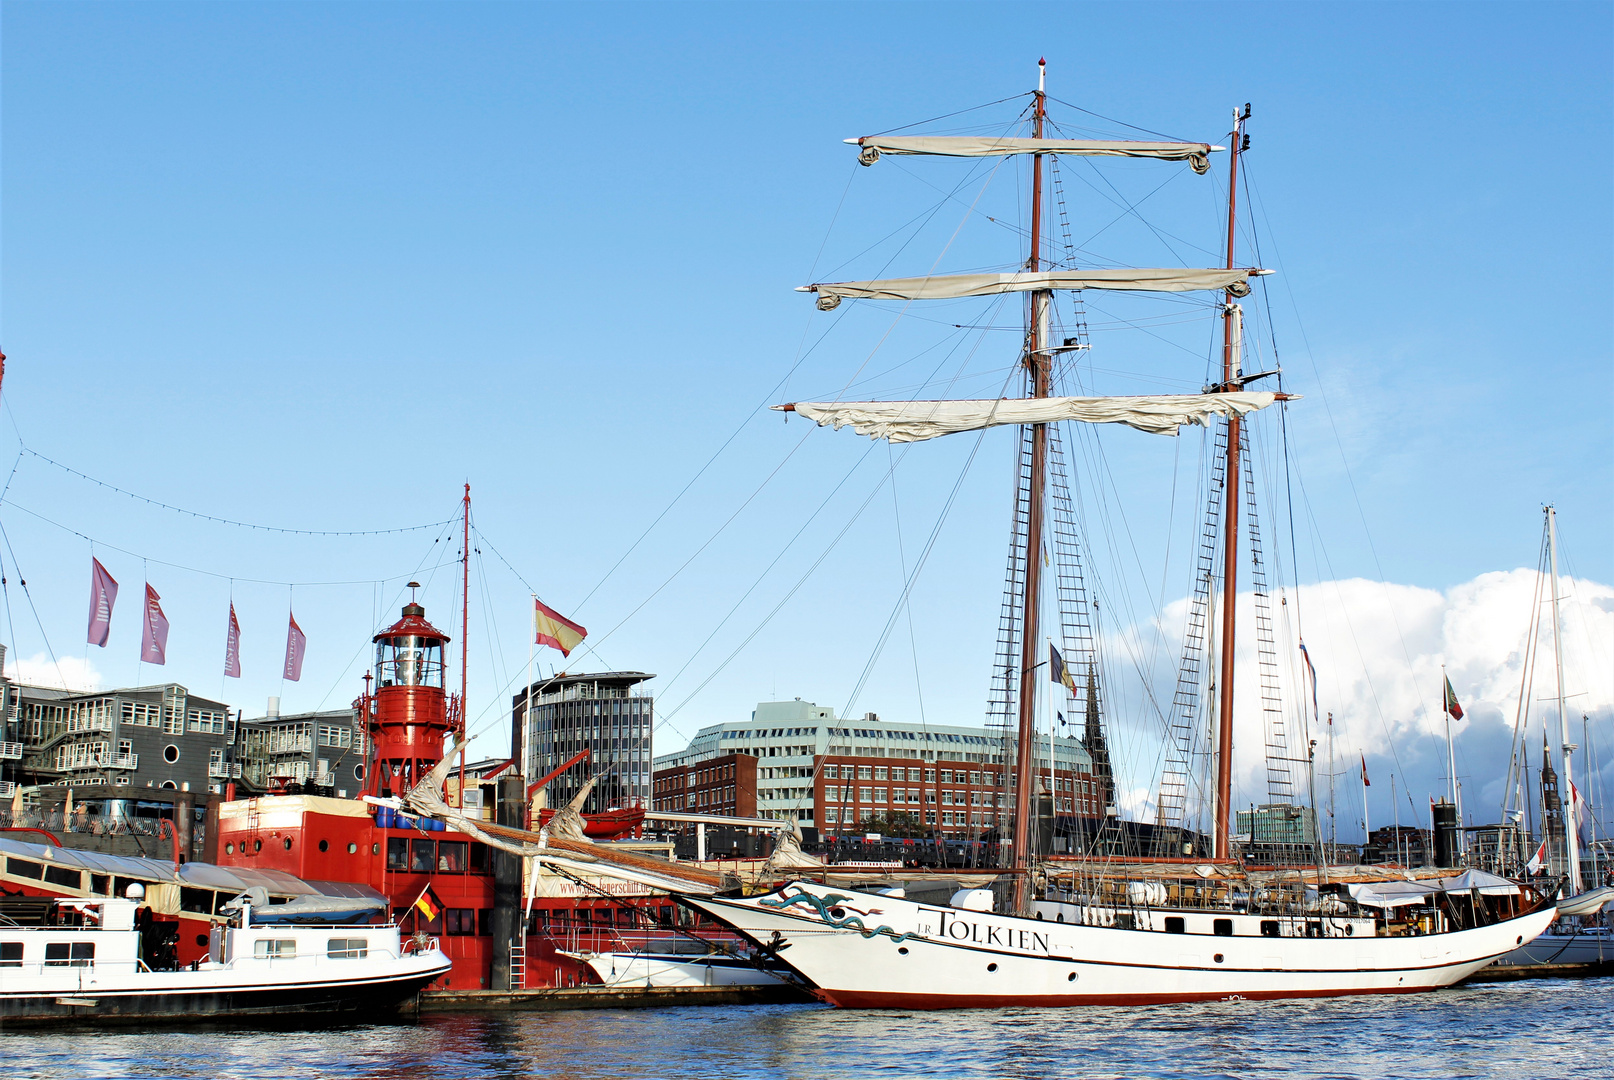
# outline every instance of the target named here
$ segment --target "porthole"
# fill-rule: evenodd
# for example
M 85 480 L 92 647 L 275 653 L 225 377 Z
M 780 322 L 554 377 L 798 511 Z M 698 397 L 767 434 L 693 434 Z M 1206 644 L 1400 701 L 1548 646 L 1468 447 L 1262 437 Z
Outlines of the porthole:
M 908 948 L 904 946 L 905 947 L 899 947 L 898 951 L 899 955 L 907 955 L 909 952 Z
M 1064 921 L 1063 913 L 1057 913 L 1056 920 L 1061 923 L 1065 922 Z
M 361 763 L 354 766 L 353 771 L 355 779 L 362 781 L 365 776 L 365 766 Z
M 1520 937 L 1516 937 L 1516 945 L 1522 945 L 1522 936 L 1518 936 Z
M 207 934 L 198 934 L 195 936 L 196 946 L 206 948 L 209 944 L 209 938 Z
M 1215 963 L 1222 963 L 1224 960 L 1224 955 L 1219 953 L 1215 954 L 1213 958 Z
M 379 855 L 379 843 L 372 843 L 372 855 Z
M 1067 977 L 1067 981 L 1071 982 L 1075 982 L 1078 977 L 1078 973 L 1072 970 Z
M 163 754 L 164 760 L 170 764 L 176 763 L 180 757 L 180 749 L 175 744 L 169 744 L 164 747 Z
M 1035 912 L 1035 918 L 1039 921 L 1044 921 L 1044 915 L 1041 911 Z
M 225 848 L 226 854 L 234 854 L 234 847 L 233 843 L 226 843 Z
M 1353 936 L 1354 932 L 1354 928 L 1353 925 L 1347 924 L 1345 928 L 1345 932 L 1346 936 Z
M 292 839 L 288 837 L 283 840 L 283 848 L 288 851 L 292 849 Z
M 329 851 L 329 842 L 325 839 L 321 839 L 318 844 L 318 848 L 321 853 Z M 288 845 L 289 847 L 289 840 Z
M 840 907 L 834 907 L 829 910 L 830 917 L 838 920 L 845 917 L 845 910 Z
M 253 841 L 253 848 L 254 852 L 260 852 L 262 848 L 262 843 L 261 839 Z
M 995 972 L 998 966 L 995 962 L 987 964 L 987 971 L 991 972 Z
M 357 849 L 357 844 L 350 842 L 347 846 L 347 851 L 350 855 L 356 853 Z

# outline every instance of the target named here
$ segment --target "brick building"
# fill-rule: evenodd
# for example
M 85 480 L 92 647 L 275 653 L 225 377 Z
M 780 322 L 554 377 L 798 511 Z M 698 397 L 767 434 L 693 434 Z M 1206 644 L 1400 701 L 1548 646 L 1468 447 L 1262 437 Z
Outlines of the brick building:
M 653 787 L 653 809 L 671 811 L 745 817 L 756 817 L 757 801 L 757 759 L 753 755 L 732 753 L 709 760 L 666 768 L 655 772 Z

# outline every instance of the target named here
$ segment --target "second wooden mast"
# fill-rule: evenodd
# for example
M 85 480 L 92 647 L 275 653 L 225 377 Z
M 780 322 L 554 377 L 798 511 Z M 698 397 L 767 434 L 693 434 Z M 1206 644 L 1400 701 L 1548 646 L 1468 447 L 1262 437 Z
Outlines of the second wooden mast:
M 1220 651 L 1213 851 L 1216 859 L 1231 858 L 1230 828 L 1234 692 L 1239 499 L 1242 434 L 1241 418 L 1235 411 L 1227 417 L 1223 528 L 1222 624 L 1220 638 Z M 1242 341 L 1241 315 L 1231 289 L 1224 295 L 1224 337 L 1221 391 L 1241 390 L 1240 353 Z M 1251 114 L 1248 103 L 1241 112 L 1235 108 L 1231 143 L 1227 224 L 1226 267 L 1234 267 L 1236 228 L 1236 198 L 1239 158 L 1243 148 L 1245 123 Z
M 1016 876 L 1015 893 L 1016 910 L 1024 911 L 1027 906 L 1032 862 L 1030 821 L 1032 804 L 1033 754 L 1035 743 L 1035 674 L 1038 664 L 1043 497 L 1046 484 L 1047 424 L 1034 424 L 1032 434 L 1032 450 L 1026 545 L 1016 753 L 1014 836 L 1014 866 L 1022 872 Z M 1050 355 L 1044 341 L 1051 297 L 1049 289 L 1029 293 L 1026 363 L 1031 373 L 1032 397 L 1049 397 L 1051 390 Z M 1029 271 L 1040 271 L 1043 154 L 1033 154 Z M 1039 86 L 1034 96 L 1034 138 L 1044 138 L 1046 63 L 1039 59 Z

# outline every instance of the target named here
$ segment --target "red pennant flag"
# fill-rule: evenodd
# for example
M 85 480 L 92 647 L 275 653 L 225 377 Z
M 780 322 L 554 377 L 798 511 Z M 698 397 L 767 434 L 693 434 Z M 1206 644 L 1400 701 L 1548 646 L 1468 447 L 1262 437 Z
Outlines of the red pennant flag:
M 240 632 L 238 620 L 232 602 L 229 609 L 224 673 L 226 677 L 240 678 L 239 644 Z
M 99 561 L 92 557 L 92 592 L 90 605 L 87 642 L 105 648 L 108 638 L 111 618 L 118 590 L 118 584 Z
M 1365 754 L 1361 756 L 1362 768 L 1362 780 L 1364 787 L 1370 786 L 1370 782 L 1365 763 Z
M 307 638 L 296 622 L 293 614 L 289 620 L 287 644 L 283 677 L 290 681 L 299 681 L 301 674 Z
M 145 589 L 145 611 L 141 658 L 142 662 L 160 665 L 165 664 L 166 643 L 168 638 L 169 624 L 160 606 L 160 595 L 147 583 Z

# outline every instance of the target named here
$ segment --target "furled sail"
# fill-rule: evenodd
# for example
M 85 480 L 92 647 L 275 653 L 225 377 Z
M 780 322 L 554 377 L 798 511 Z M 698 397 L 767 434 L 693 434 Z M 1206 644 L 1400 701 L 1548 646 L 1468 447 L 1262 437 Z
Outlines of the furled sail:
M 1247 268 L 1221 269 L 1171 268 L 1125 268 L 1113 269 L 1026 271 L 1011 273 L 982 273 L 811 284 L 797 290 L 818 293 L 817 306 L 822 310 L 833 310 L 843 298 L 912 300 L 919 299 L 953 299 L 1052 289 L 1072 290 L 1095 289 L 1129 291 L 1175 292 L 1226 289 L 1235 296 L 1249 295 L 1248 277 L 1269 272 Z
M 981 157 L 1033 154 L 1037 153 L 1146 158 L 1174 161 L 1187 161 L 1197 174 L 1208 172 L 1211 146 L 1205 143 L 1186 142 L 1112 141 L 966 136 L 866 136 L 845 141 L 860 146 L 859 160 L 864 166 L 872 165 L 882 154 Z
M 1242 415 L 1271 405 L 1279 396 L 1272 392 L 1241 391 L 1213 394 L 881 402 L 797 403 L 773 408 L 798 413 L 822 426 L 851 427 L 859 434 L 899 443 L 922 441 L 949 434 L 1003 425 L 1032 424 L 1072 420 L 1090 423 L 1120 423 L 1151 434 L 1174 435 L 1185 424 L 1206 425 L 1212 416 Z

